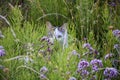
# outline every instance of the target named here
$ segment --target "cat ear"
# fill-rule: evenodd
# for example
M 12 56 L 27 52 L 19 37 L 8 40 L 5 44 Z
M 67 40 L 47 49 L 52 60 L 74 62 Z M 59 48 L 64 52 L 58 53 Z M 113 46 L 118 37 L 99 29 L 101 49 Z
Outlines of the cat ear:
M 69 24 L 65 23 L 60 27 L 65 30 L 67 29 L 67 25 Z
M 48 30 L 52 30 L 53 26 L 52 25 L 48 20 L 46 23 L 46 26 Z

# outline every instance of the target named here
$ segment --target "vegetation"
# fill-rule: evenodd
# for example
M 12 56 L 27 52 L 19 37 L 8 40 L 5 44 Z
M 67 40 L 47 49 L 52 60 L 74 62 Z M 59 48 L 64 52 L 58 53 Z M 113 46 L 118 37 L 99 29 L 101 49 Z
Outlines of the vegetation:
M 119 17 L 120 19 L 120 1 L 118 0 L 61 0 L 5 0 L 1 0 L 0 3 L 0 60 L 0 80 L 119 80 L 120 72 L 120 29 L 119 25 L 120 23 Z M 52 45 L 46 40 L 41 40 L 47 35 L 46 30 L 46 26 L 44 22 L 49 21 L 56 26 L 60 26 L 67 21 L 68 25 L 68 39 L 69 47 L 64 50 L 60 47 L 57 41 Z

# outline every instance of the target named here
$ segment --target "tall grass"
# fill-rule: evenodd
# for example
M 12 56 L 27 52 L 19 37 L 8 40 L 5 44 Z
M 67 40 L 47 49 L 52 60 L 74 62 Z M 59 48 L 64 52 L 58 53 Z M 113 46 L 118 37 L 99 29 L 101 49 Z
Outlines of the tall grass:
M 25 2 L 23 8 L 17 5 L 14 6 L 9 3 L 10 9 L 10 11 L 7 17 L 3 21 L 9 23 L 7 27 L 1 29 L 5 37 L 6 38 L 0 39 L 0 45 L 4 47 L 6 54 L 5 56 L 0 56 L 0 79 L 3 80 L 40 80 L 44 79 L 49 80 L 70 80 L 71 77 L 75 77 L 78 80 L 82 80 L 83 76 L 79 73 L 77 71 L 78 67 L 78 63 L 83 60 L 85 60 L 89 62 L 94 59 L 98 59 L 102 60 L 103 64 L 103 68 L 99 68 L 99 72 L 92 72 L 92 65 L 91 65 L 86 69 L 91 73 L 87 76 L 86 76 L 85 80 L 87 80 L 91 79 L 94 75 L 96 76 L 96 80 L 101 80 L 105 79 L 105 76 L 103 76 L 103 71 L 104 71 L 106 67 L 115 67 L 118 71 L 119 73 L 119 64 L 114 63 L 114 60 L 119 60 L 119 57 L 117 52 L 114 48 L 114 44 L 116 44 L 120 42 L 113 36 L 112 31 L 113 27 L 115 29 L 119 28 L 119 8 L 118 10 L 119 4 L 115 7 L 109 6 L 108 2 L 107 1 L 103 1 L 97 0 L 96 4 L 93 0 L 39 0 L 25 0 Z M 47 42 L 42 42 L 41 39 L 43 36 L 47 35 L 45 23 L 46 21 L 50 21 L 53 25 L 57 25 L 59 26 L 65 22 L 68 22 L 68 39 L 69 47 L 64 50 L 62 50 L 57 42 L 56 41 L 54 45 L 50 45 L 51 51 L 47 50 L 48 47 Z M 92 51 L 83 48 L 84 43 L 90 43 L 91 47 L 92 47 Z M 106 60 L 105 58 L 104 60 L 105 55 L 109 53 L 112 53 L 114 56 L 110 59 Z M 45 72 L 41 72 L 41 70 L 43 66 L 49 69 Z M 119 76 L 116 78 L 112 80 L 119 80 Z M 113 26 L 112 30 L 111 28 L 110 30 L 109 26 Z M 27 6 L 27 8 L 25 8 L 25 3 Z M 41 47 L 44 46 L 43 48 Z M 93 53 L 91 54 L 88 53 Z

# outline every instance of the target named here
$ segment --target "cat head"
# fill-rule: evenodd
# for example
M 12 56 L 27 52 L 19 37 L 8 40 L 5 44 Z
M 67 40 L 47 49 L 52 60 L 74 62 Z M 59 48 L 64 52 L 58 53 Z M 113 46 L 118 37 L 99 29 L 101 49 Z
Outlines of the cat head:
M 54 42 L 54 38 L 55 39 L 60 42 L 63 43 L 66 37 L 65 37 L 67 34 L 67 23 L 65 23 L 60 27 L 56 26 L 55 28 L 50 22 L 46 22 L 47 31 L 48 33 L 48 37 L 50 38 L 51 42 Z

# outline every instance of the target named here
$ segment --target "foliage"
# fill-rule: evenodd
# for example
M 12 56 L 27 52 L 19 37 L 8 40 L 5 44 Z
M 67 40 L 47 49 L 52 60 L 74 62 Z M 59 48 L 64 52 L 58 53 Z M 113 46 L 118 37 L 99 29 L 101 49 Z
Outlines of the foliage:
M 111 5 L 112 1 L 108 3 L 108 0 L 104 1 L 97 0 L 95 3 L 94 0 L 36 0 L 24 0 L 24 2 L 21 0 L 16 1 L 15 0 L 6 1 L 7 4 L 9 1 L 9 11 L 5 13 L 9 16 L 5 17 L 0 15 L 0 20 L 1 18 L 0 26 L 3 21 L 6 25 L 7 23 L 8 27 L 0 27 L 1 31 L 0 36 L 4 34 L 4 37 L 0 37 L 0 79 L 3 80 L 60 80 L 82 80 L 83 78 L 86 80 L 90 79 L 97 80 L 102 80 L 106 79 L 111 80 L 119 80 L 120 71 L 119 63 L 120 57 L 119 34 L 118 30 L 118 36 L 116 37 L 113 32 L 113 29 L 119 29 L 119 14 L 120 10 L 118 9 L 120 3 L 116 2 L 115 5 Z M 56 40 L 52 46 L 47 40 L 42 42 L 42 38 L 47 35 L 46 30 L 45 21 L 49 21 L 58 26 L 64 23 L 64 22 L 68 22 L 68 28 L 67 26 L 68 34 L 68 40 L 69 46 L 64 51 Z M 112 74 L 106 71 L 109 71 L 116 73 L 110 77 L 108 76 Z M 87 65 L 83 64 L 86 63 Z M 3 10 L 3 5 L 2 8 Z M 6 6 L 5 7 L 6 10 Z

